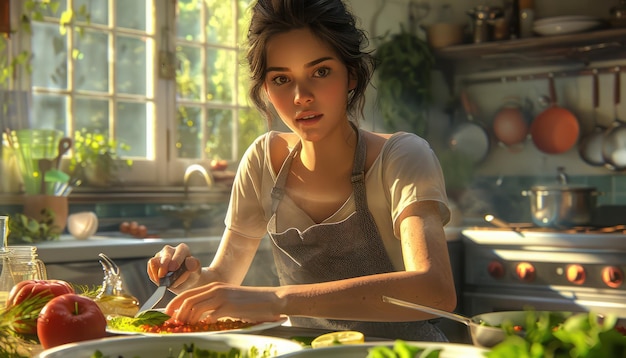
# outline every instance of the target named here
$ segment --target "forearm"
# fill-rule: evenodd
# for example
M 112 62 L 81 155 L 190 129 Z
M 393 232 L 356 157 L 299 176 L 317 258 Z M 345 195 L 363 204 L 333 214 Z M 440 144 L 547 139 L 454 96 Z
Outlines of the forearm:
M 382 301 L 382 296 L 385 295 L 449 311 L 453 310 L 456 306 L 456 296 L 454 284 L 435 272 L 420 273 L 416 272 L 396 272 L 316 284 L 283 286 L 277 289 L 277 298 L 282 303 L 281 313 L 294 316 L 321 317 L 335 319 L 377 321 L 409 321 L 429 319 L 434 316 L 425 313 L 396 306 Z

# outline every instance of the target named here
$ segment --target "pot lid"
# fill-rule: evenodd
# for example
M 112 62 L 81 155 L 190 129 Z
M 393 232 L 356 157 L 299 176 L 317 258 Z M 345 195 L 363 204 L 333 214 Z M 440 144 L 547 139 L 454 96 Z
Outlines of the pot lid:
M 566 191 L 570 192 L 575 191 L 585 192 L 588 191 L 593 192 L 597 190 L 595 187 L 593 187 L 582 185 L 560 185 L 536 185 L 531 188 L 532 191 L 562 191 L 560 192 Z

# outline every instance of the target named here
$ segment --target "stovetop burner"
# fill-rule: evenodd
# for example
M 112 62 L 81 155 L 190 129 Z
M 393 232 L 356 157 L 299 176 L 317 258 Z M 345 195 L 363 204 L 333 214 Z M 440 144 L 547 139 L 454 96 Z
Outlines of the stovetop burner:
M 626 225 L 623 224 L 611 226 L 586 226 L 564 227 L 540 227 L 530 223 L 508 223 L 492 215 L 485 215 L 485 221 L 493 225 L 493 227 L 485 227 L 480 229 L 490 230 L 510 230 L 518 232 L 525 232 L 529 231 L 538 232 L 567 233 L 573 234 L 578 233 L 615 233 L 626 234 Z

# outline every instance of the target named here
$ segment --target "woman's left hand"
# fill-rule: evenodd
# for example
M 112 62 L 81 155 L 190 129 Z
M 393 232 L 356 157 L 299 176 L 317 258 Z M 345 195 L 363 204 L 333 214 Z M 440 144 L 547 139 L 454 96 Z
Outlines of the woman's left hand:
M 202 319 L 210 322 L 214 322 L 221 318 L 226 317 L 254 322 L 260 322 L 275 321 L 280 319 L 280 308 L 281 302 L 274 287 L 253 287 L 241 286 L 217 282 L 213 282 L 203 286 L 187 290 L 177 296 L 167 305 L 165 312 L 174 319 L 182 322 L 195 323 Z

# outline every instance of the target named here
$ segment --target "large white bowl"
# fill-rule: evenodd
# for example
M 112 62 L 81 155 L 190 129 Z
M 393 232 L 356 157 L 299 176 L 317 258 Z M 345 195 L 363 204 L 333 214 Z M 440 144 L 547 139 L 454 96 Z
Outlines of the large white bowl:
M 566 15 L 562 16 L 547 17 L 535 20 L 533 24 L 536 26 L 552 25 L 557 24 L 562 24 L 567 22 L 571 22 L 590 21 L 600 22 L 599 18 L 591 16 L 579 15 Z
M 601 22 L 593 20 L 581 20 L 579 21 L 571 21 L 551 23 L 540 25 L 534 23 L 533 31 L 538 34 L 545 36 L 561 35 L 587 31 L 601 26 Z
M 382 341 L 380 342 L 370 342 L 362 344 L 357 344 L 341 345 L 329 347 L 302 350 L 289 353 L 280 358 L 362 358 L 366 358 L 370 348 L 383 345 L 392 348 L 395 342 L 391 341 Z M 430 342 L 405 342 L 411 345 L 422 347 L 426 349 L 441 349 L 440 358 L 483 358 L 489 350 L 466 344 Z
M 36 357 L 43 358 L 65 358 L 69 357 L 84 358 L 90 357 L 98 349 L 104 356 L 115 357 L 142 358 L 167 357 L 170 350 L 177 356 L 185 344 L 193 343 L 198 348 L 223 352 L 227 352 L 232 348 L 238 348 L 246 352 L 253 346 L 262 351 L 268 349 L 274 357 L 304 349 L 299 343 L 281 338 L 248 334 L 222 334 L 209 336 L 178 336 L 174 335 L 157 337 L 151 336 L 134 336 L 114 337 L 80 342 L 63 345 L 43 351 Z

